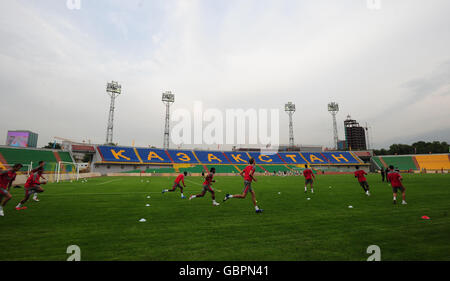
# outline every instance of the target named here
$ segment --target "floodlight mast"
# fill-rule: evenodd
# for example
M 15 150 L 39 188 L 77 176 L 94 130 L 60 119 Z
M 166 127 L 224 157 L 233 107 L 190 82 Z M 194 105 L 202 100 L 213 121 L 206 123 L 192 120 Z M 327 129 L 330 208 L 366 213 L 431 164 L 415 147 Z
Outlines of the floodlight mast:
M 339 111 L 339 107 L 338 103 L 334 102 L 332 102 L 328 104 L 328 110 L 331 114 L 333 119 L 333 130 L 334 148 L 337 149 L 338 149 L 338 134 L 337 127 L 336 116 Z
M 175 98 L 174 93 L 173 95 L 171 91 L 167 91 L 162 93 L 162 100 L 165 105 L 166 105 L 165 124 L 164 138 L 164 142 L 163 145 L 164 149 L 169 149 L 170 137 L 170 105 L 175 102 Z
M 291 103 L 293 102 L 287 102 L 289 103 L 285 104 L 285 111 L 289 116 L 289 145 L 290 147 L 294 147 L 294 142 L 293 123 L 293 115 L 296 110 L 295 104 Z
M 121 95 L 121 85 L 117 83 L 119 82 L 114 81 L 107 83 L 106 92 L 110 95 L 111 99 L 107 128 L 106 139 L 106 144 L 113 143 L 113 125 L 114 117 L 115 103 L 115 99 L 120 93 Z

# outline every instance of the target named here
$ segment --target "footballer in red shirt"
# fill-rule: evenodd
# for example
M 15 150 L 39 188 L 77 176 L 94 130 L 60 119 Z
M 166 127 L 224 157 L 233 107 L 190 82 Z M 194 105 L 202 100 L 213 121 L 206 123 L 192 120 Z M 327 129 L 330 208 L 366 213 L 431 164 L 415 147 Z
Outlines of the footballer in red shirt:
M 12 169 L 0 172 L 0 216 L 4 216 L 4 212 L 3 209 L 6 205 L 8 201 L 12 198 L 12 196 L 9 192 L 11 186 L 16 177 L 16 173 L 24 166 L 21 164 L 15 164 Z
M 43 167 L 37 167 L 39 168 L 33 170 L 30 174 L 24 186 L 25 190 L 25 196 L 23 200 L 19 202 L 17 206 L 16 205 L 16 210 L 24 210 L 28 208 L 24 206 L 23 206 L 28 200 L 31 194 L 44 192 L 44 190 L 40 185 L 48 183 L 46 181 L 42 182 L 38 181 L 42 176 L 44 169 Z
M 254 158 L 250 158 L 249 161 L 249 165 L 239 173 L 244 179 L 244 188 L 242 194 L 238 194 L 234 195 L 226 194 L 225 198 L 222 200 L 225 201 L 231 198 L 238 198 L 242 199 L 246 197 L 247 193 L 250 192 L 252 196 L 252 200 L 256 211 L 256 213 L 262 213 L 264 209 L 260 209 L 257 205 L 256 196 L 254 190 L 253 190 L 251 185 L 252 181 L 257 181 L 255 177 L 254 178 L 255 166 L 256 166 Z
M 216 170 L 214 167 L 212 167 L 207 175 L 203 184 L 203 189 L 201 193 L 196 195 L 191 195 L 189 199 L 189 200 L 193 200 L 191 199 L 196 198 L 203 197 L 208 190 L 211 194 L 213 205 L 216 206 L 221 205 L 215 201 L 215 192 L 213 188 L 211 186 L 212 183 L 215 182 L 214 177 Z
M 370 196 L 369 187 L 367 180 L 365 176 L 367 174 L 364 170 L 360 169 L 359 170 L 359 166 L 355 166 L 356 171 L 354 173 L 355 178 L 357 178 L 359 183 L 365 192 L 366 196 Z
M 183 187 L 185 188 L 186 186 L 184 180 L 188 173 L 185 170 L 184 172 L 178 175 L 173 184 L 172 189 L 165 189 L 161 192 L 164 194 L 166 192 L 173 192 L 175 191 L 177 187 L 179 187 L 181 192 L 181 198 L 184 199 L 186 198 L 183 193 Z M 180 181 L 183 185 L 182 187 L 180 183 Z
M 31 171 L 31 173 L 36 173 L 38 170 L 43 169 L 44 169 L 45 163 L 44 161 L 39 161 L 39 166 Z M 33 194 L 33 200 L 37 202 L 41 201 L 38 198 L 38 194 L 39 193 L 35 192 Z M 45 180 L 47 180 L 42 174 L 42 172 L 39 177 Z
M 402 204 L 405 205 L 408 203 L 405 200 L 405 188 L 402 183 L 402 177 L 398 171 L 395 171 L 393 165 L 389 166 L 390 170 L 387 177 L 392 187 L 393 193 L 393 204 L 396 204 L 397 198 L 397 192 L 399 189 L 402 193 Z
M 303 175 L 305 178 L 305 193 L 307 193 L 307 188 L 308 182 L 310 185 L 311 193 L 314 193 L 313 185 L 313 181 L 315 180 L 315 176 L 313 172 L 309 167 L 308 169 L 308 165 L 305 165 L 305 170 L 303 171 Z M 313 179 L 314 177 L 314 180 Z

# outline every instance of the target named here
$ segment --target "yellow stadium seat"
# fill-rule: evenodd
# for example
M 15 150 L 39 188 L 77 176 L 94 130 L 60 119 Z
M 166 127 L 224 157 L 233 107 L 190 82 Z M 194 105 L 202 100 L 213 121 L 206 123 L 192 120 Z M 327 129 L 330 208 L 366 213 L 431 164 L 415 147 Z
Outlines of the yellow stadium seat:
M 439 170 L 443 169 L 446 170 L 450 170 L 450 162 L 449 155 L 445 154 L 443 155 L 419 155 L 415 156 L 416 159 L 421 169 L 434 170 Z

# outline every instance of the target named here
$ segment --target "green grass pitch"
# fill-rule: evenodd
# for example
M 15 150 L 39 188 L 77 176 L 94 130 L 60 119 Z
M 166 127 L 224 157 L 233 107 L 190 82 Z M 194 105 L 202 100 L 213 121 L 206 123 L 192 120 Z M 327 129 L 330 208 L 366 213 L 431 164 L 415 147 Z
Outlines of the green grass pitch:
M 304 193 L 304 177 L 284 177 L 260 176 L 254 185 L 259 206 L 264 209 L 264 214 L 255 214 L 250 197 L 221 202 L 226 193 L 240 193 L 244 185 L 240 177 L 216 177 L 217 181 L 213 186 L 220 206 L 212 206 L 210 193 L 203 198 L 181 200 L 179 192 L 161 194 L 162 188 L 171 188 L 174 177 L 149 177 L 142 182 L 140 177 L 114 177 L 89 179 L 87 183 L 73 182 L 45 185 L 46 192 L 40 195 L 41 202 L 30 201 L 27 205 L 29 210 L 17 211 L 13 208 L 23 196 L 23 189 L 12 189 L 13 198 L 5 208 L 5 217 L 0 217 L 0 231 L 1 243 L 0 260 L 67 260 L 66 248 L 70 245 L 77 245 L 81 248 L 81 260 L 229 260 L 233 261 L 296 260 L 343 260 L 364 261 L 370 256 L 366 252 L 368 245 L 377 245 L 381 248 L 381 260 L 450 260 L 450 175 L 435 174 L 421 175 L 410 175 L 406 174 L 403 181 L 406 188 L 408 205 L 392 205 L 392 189 L 376 175 L 368 175 L 372 196 L 366 197 L 353 175 L 334 175 L 318 176 L 314 194 Z M 187 177 L 186 196 L 200 192 L 202 179 L 198 177 Z M 422 215 L 428 215 L 432 220 L 421 220 Z M 142 218 L 147 219 L 145 223 L 137 222 Z

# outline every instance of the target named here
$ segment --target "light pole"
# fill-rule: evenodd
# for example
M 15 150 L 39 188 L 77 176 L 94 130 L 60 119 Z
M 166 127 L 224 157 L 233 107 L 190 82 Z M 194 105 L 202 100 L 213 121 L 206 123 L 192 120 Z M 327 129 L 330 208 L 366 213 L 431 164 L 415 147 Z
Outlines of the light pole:
M 113 81 L 109 83 L 107 83 L 106 92 L 110 95 L 111 99 L 107 128 L 106 139 L 106 144 L 112 143 L 113 141 L 113 125 L 114 117 L 115 103 L 115 99 L 120 93 L 121 95 L 121 85 L 117 83 L 119 82 Z
M 167 91 L 162 93 L 162 100 L 165 105 L 166 105 L 165 124 L 164 138 L 164 142 L 163 145 L 164 149 L 169 149 L 170 135 L 170 105 L 175 102 L 175 98 L 174 93 L 173 95 L 171 91 Z
M 294 147 L 294 141 L 293 122 L 293 115 L 296 110 L 295 104 L 291 103 L 293 102 L 287 102 L 289 103 L 285 104 L 285 111 L 289 116 L 289 145 L 290 147 Z
M 338 147 L 338 134 L 337 127 L 336 116 L 339 111 L 339 107 L 338 103 L 332 102 L 328 104 L 328 110 L 331 114 L 333 119 L 333 130 L 334 148 L 337 149 Z

